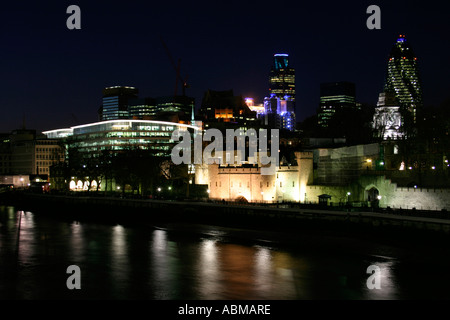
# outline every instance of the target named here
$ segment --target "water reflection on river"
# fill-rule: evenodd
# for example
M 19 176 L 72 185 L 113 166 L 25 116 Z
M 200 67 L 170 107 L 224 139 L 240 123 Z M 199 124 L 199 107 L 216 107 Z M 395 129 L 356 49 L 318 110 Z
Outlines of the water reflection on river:
M 370 243 L 355 245 L 359 241 L 350 239 L 328 239 L 318 244 L 317 238 L 298 237 L 287 241 L 281 234 L 197 225 L 131 226 L 99 224 L 60 220 L 29 212 L 16 211 L 11 207 L 2 207 L 0 211 L 0 298 L 27 299 L 266 299 L 391 299 L 433 297 L 433 293 L 441 298 L 448 298 L 445 290 L 436 289 L 436 284 L 449 285 L 449 276 L 441 268 L 448 268 L 448 262 L 443 262 L 437 254 L 421 260 L 409 252 L 401 251 L 397 248 Z M 66 286 L 67 275 L 66 270 L 69 265 L 78 265 L 81 270 L 81 290 L 69 290 Z M 381 289 L 368 290 L 366 283 L 368 276 L 366 270 L 369 265 L 378 265 L 382 270 Z

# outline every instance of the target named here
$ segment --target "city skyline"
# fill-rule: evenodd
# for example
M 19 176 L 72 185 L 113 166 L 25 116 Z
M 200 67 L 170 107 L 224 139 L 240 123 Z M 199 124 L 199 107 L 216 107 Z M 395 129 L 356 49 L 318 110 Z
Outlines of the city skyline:
M 384 83 L 387 57 L 399 34 L 405 34 L 417 57 L 423 85 L 424 106 L 437 106 L 449 97 L 445 77 L 450 71 L 450 63 L 444 60 L 450 51 L 444 10 L 430 4 L 401 1 L 395 4 L 382 1 L 375 3 L 381 7 L 381 30 L 369 30 L 366 26 L 368 2 L 337 4 L 298 4 L 288 1 L 282 2 L 277 8 L 288 8 L 278 18 L 285 23 L 270 22 L 271 10 L 263 5 L 233 2 L 219 7 L 208 7 L 206 3 L 198 2 L 189 4 L 177 3 L 173 5 L 137 3 L 133 5 L 101 2 L 94 4 L 79 0 L 81 12 L 81 30 L 67 30 L 66 25 L 66 8 L 73 3 L 19 5 L 9 4 L 2 10 L 3 32 L 3 92 L 0 98 L 1 108 L 0 132 L 7 132 L 20 127 L 24 118 L 27 127 L 41 131 L 96 121 L 98 109 L 102 103 L 102 90 L 112 85 L 138 87 L 141 96 L 167 96 L 173 94 L 175 82 L 175 71 L 160 39 L 164 39 L 174 60 L 181 59 L 181 76 L 188 79 L 187 95 L 194 97 L 197 111 L 203 95 L 208 89 L 220 91 L 231 89 L 237 95 L 254 97 L 256 103 L 261 103 L 269 88 L 267 82 L 274 53 L 288 53 L 296 73 L 296 106 L 297 120 L 301 121 L 316 113 L 319 103 L 321 82 L 348 81 L 356 83 L 356 101 L 375 105 Z

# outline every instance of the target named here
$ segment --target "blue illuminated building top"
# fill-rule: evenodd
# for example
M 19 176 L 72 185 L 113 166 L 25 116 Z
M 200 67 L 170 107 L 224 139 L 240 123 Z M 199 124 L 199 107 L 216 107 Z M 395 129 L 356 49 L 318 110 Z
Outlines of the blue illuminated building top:
M 398 37 L 397 42 L 405 42 L 406 40 L 404 35 L 399 35 L 399 39 Z
M 275 70 L 286 69 L 288 68 L 289 64 L 288 59 L 289 55 L 287 54 L 275 54 L 274 57 L 274 64 Z

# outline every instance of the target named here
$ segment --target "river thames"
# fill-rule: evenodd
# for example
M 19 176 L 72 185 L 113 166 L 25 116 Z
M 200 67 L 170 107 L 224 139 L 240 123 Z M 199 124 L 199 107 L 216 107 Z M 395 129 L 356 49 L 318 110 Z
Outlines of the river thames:
M 448 299 L 450 251 L 446 246 L 391 244 L 383 239 L 357 238 L 337 236 L 317 230 L 307 234 L 289 232 L 253 230 L 185 223 L 124 225 L 75 221 L 5 207 L 0 207 L 0 298 L 25 300 L 48 299 L 138 299 L 164 300 L 187 299 L 197 300 L 246 299 L 270 300 L 319 299 Z M 67 279 L 72 275 L 66 272 L 70 265 L 79 266 L 81 289 L 68 290 Z M 368 267 L 375 265 L 381 269 L 380 289 L 368 289 Z

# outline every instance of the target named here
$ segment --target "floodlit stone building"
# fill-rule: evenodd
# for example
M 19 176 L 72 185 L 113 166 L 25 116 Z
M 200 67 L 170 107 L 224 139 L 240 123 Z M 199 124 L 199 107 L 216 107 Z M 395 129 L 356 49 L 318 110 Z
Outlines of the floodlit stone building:
M 390 147 L 382 144 L 376 144 L 360 145 L 337 148 L 322 148 L 311 151 L 295 152 L 295 161 L 290 162 L 282 160 L 273 175 L 261 175 L 261 164 L 244 163 L 236 165 L 203 164 L 196 167 L 195 183 L 208 185 L 210 199 L 257 202 L 279 202 L 288 201 L 304 203 L 318 203 L 320 198 L 325 199 L 328 205 L 341 205 L 349 202 L 356 206 L 372 206 L 432 210 L 450 209 L 450 188 L 441 187 L 435 188 L 408 183 L 414 176 L 411 172 L 390 167 L 390 155 L 384 151 Z M 440 172 L 445 175 L 449 173 Z

